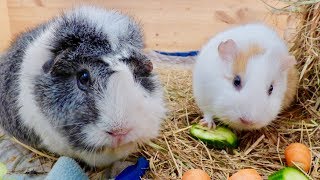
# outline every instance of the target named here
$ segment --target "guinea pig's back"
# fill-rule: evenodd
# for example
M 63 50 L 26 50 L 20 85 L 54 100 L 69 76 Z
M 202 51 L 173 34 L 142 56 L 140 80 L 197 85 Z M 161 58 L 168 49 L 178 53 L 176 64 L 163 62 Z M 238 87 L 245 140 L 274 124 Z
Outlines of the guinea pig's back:
M 254 23 L 252 24 L 247 24 L 228 29 L 214 36 L 203 49 L 205 51 L 210 51 L 214 50 L 217 55 L 217 49 L 219 44 L 224 41 L 231 39 L 235 41 L 239 48 L 244 50 L 248 48 L 253 45 L 258 45 L 265 49 L 275 48 L 284 51 L 288 51 L 285 43 L 273 28 L 261 23 Z
M 18 113 L 19 109 L 18 105 L 19 89 L 19 78 L 22 74 L 19 74 L 25 50 L 33 41 L 37 37 L 42 33 L 46 26 L 42 25 L 35 29 L 21 34 L 12 42 L 10 47 L 0 56 L 0 103 L 1 101 L 0 110 L 0 124 L 1 128 L 11 135 L 21 140 L 25 143 L 30 145 L 37 146 L 40 142 L 40 138 L 36 135 L 34 131 L 26 127 L 22 122 Z
M 238 32 L 232 33 L 233 37 L 239 45 L 239 46 L 244 48 L 246 49 L 253 44 L 256 44 L 263 48 L 267 49 L 271 49 L 275 48 L 280 49 L 284 51 L 288 51 L 286 45 L 279 35 L 278 34 L 273 28 L 263 24 L 258 23 L 256 24 L 248 24 L 243 26 L 239 28 L 239 35 Z

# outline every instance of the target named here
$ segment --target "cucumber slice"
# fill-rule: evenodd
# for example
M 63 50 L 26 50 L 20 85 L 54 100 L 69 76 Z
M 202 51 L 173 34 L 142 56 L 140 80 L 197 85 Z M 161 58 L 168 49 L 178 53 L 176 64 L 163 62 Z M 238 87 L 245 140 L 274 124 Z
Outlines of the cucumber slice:
M 2 179 L 2 178 L 7 172 L 7 170 L 6 165 L 0 162 L 0 179 Z
M 308 180 L 308 178 L 299 170 L 293 167 L 286 167 L 272 174 L 268 177 L 268 180 Z
M 236 135 L 229 129 L 226 127 L 221 126 L 216 128 L 217 129 L 210 129 L 206 127 L 202 126 L 198 124 L 196 124 L 191 127 L 190 132 L 190 133 L 193 137 L 198 139 L 204 142 L 209 146 L 210 146 L 221 149 L 228 147 L 231 148 L 236 148 L 238 145 L 238 139 Z

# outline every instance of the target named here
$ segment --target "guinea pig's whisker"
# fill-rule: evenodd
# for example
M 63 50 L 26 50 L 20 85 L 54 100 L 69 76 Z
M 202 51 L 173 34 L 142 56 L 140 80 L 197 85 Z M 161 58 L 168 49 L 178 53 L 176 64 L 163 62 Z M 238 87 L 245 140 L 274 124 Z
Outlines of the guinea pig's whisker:
M 86 145 L 85 147 L 85 151 L 89 153 L 90 158 L 92 158 L 93 154 L 94 156 L 96 151 L 96 148 L 93 146 Z M 94 160 L 94 165 L 95 163 L 95 158 Z
M 78 132 L 73 134 L 72 133 L 71 137 L 76 136 L 74 137 L 80 136 L 76 139 L 72 141 L 74 142 L 77 142 L 81 140 L 81 141 L 86 140 L 85 136 L 82 132 Z
M 93 87 L 93 90 L 97 92 L 97 94 L 96 94 L 100 99 L 103 98 L 103 89 L 102 91 L 103 87 L 100 85 L 97 86 L 99 87 Z
M 226 119 L 228 118 L 223 117 L 219 118 L 225 123 L 223 124 L 229 125 L 230 124 L 230 120 Z
M 90 156 L 92 152 L 92 150 L 94 148 L 90 147 L 88 146 L 90 145 L 85 145 L 85 148 L 84 148 L 87 153 L 88 151 Z
M 68 124 L 62 125 L 54 126 L 54 128 L 64 127 L 76 125 L 82 125 L 86 123 L 71 123 L 73 124 Z
M 102 145 L 101 147 L 95 148 L 95 151 L 101 151 L 99 152 L 103 151 L 104 147 Z
M 95 149 L 93 146 L 91 153 L 92 156 L 93 154 L 93 162 L 95 168 L 96 165 L 96 153 L 94 153 Z
M 238 113 L 240 116 L 242 112 L 241 111 L 239 107 L 237 107 L 235 111 L 237 115 Z M 243 115 L 246 116 L 246 114 Z M 230 113 L 232 113 L 231 111 Z
M 73 132 L 74 132 L 75 129 L 79 127 L 78 126 L 74 126 L 68 131 Z

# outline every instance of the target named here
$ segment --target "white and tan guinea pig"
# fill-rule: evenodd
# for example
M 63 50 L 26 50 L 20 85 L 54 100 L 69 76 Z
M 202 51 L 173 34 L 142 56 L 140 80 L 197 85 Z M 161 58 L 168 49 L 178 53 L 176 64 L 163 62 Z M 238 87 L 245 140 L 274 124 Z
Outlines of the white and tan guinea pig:
M 218 118 L 224 123 L 234 128 L 241 129 L 258 129 L 267 125 L 273 121 L 282 110 L 290 105 L 294 98 L 296 90 L 298 78 L 295 66 L 295 58 L 289 54 L 288 49 L 285 43 L 272 28 L 260 23 L 243 25 L 229 29 L 216 35 L 203 47 L 198 56 L 193 74 L 193 90 L 196 102 L 203 113 L 204 117 L 200 123 L 206 124 L 210 127 L 215 127 L 215 123 L 212 119 L 213 115 Z

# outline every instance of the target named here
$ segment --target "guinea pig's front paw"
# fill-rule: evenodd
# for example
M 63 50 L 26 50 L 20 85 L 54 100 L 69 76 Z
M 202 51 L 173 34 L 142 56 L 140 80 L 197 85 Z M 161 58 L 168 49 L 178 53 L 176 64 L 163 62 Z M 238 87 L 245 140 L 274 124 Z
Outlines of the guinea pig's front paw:
M 214 121 L 210 118 L 208 118 L 204 117 L 204 118 L 200 120 L 200 125 L 204 126 L 208 126 L 206 127 L 214 129 L 216 128 L 216 125 Z

